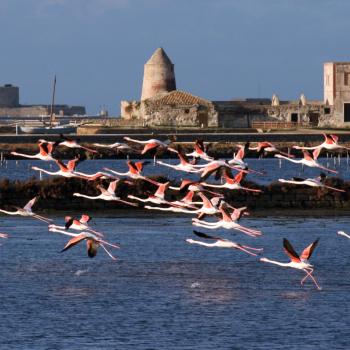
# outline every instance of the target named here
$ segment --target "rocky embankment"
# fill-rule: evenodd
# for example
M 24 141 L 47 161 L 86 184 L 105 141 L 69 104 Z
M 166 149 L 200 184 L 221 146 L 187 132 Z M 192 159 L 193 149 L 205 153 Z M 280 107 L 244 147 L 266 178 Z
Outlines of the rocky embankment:
M 347 192 L 338 192 L 322 188 L 315 188 L 276 183 L 265 186 L 260 186 L 251 182 L 241 183 L 248 187 L 261 189 L 263 193 L 257 193 L 234 190 L 227 190 L 217 189 L 217 192 L 223 193 L 227 202 L 236 207 L 246 206 L 253 211 L 277 211 L 287 209 L 286 214 L 293 214 L 289 209 L 309 210 L 316 209 L 326 209 L 329 213 L 333 210 L 338 211 L 350 210 L 350 183 L 337 178 L 327 179 L 327 184 L 344 190 Z M 39 196 L 39 200 L 33 209 L 37 211 L 58 210 L 82 210 L 86 211 L 97 210 L 131 209 L 130 207 L 118 202 L 109 202 L 101 200 L 91 200 L 72 196 L 75 191 L 92 196 L 96 196 L 100 194 L 96 186 L 99 182 L 88 182 L 84 180 L 76 179 L 53 178 L 40 181 L 36 179 L 31 179 L 27 181 L 13 181 L 6 179 L 0 180 L 0 208 L 11 210 L 11 206 L 24 206 L 26 202 L 35 196 Z M 135 181 L 133 185 L 128 184 L 122 180 L 117 185 L 116 194 L 126 200 L 128 194 L 144 198 L 156 190 L 155 186 L 147 182 L 140 180 Z M 168 190 L 167 195 L 167 200 L 175 200 L 185 196 L 175 191 Z M 152 178 L 164 183 L 167 179 L 162 177 Z M 101 183 L 107 188 L 108 181 Z

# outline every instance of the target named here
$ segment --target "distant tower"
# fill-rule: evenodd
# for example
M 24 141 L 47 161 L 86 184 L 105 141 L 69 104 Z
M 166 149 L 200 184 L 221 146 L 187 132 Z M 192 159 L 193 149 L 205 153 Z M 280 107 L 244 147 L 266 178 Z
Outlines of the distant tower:
M 142 91 L 141 100 L 144 100 L 154 96 L 161 92 L 168 92 L 176 90 L 176 84 L 174 70 L 174 66 L 165 52 L 162 48 L 158 48 L 153 54 L 144 67 L 144 73 Z

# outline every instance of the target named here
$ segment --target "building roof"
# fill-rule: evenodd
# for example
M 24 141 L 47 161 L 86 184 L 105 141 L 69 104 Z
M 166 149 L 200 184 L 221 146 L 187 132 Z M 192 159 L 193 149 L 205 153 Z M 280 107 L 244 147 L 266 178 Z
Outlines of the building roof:
M 151 57 L 147 62 L 146 64 L 169 65 L 173 65 L 173 64 L 163 49 L 164 48 L 157 48 Z
M 171 105 L 191 106 L 196 105 L 202 105 L 207 106 L 211 104 L 210 101 L 193 95 L 187 92 L 179 90 L 175 90 L 167 93 L 161 93 L 155 96 L 144 101 L 148 105 L 156 106 Z

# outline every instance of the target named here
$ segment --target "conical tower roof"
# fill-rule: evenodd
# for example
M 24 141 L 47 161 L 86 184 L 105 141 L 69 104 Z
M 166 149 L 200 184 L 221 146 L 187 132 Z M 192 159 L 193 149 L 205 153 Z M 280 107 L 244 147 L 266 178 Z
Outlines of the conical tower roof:
M 163 48 L 159 47 L 161 48 L 157 48 L 151 57 L 147 62 L 146 64 L 168 65 L 173 65 L 173 64 L 165 52 Z

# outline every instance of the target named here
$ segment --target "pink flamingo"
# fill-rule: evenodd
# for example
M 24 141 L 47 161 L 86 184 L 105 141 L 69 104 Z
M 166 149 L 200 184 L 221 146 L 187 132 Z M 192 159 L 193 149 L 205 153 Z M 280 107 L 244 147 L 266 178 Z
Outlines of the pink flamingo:
M 257 145 L 257 147 L 249 147 L 249 150 L 254 150 L 258 152 L 258 156 L 263 155 L 265 154 L 263 153 L 277 153 L 285 156 L 288 157 L 294 158 L 294 155 L 292 155 L 288 153 L 283 152 L 277 149 L 272 143 L 268 142 L 258 142 Z
M 317 146 L 311 147 L 297 146 L 293 146 L 294 149 L 307 150 L 315 150 L 317 149 L 321 151 L 323 148 L 329 150 L 343 149 L 350 150 L 350 148 L 345 147 L 338 144 L 338 136 L 330 134 L 323 134 L 325 141 L 321 144 Z
M 204 233 L 193 230 L 193 233 L 199 237 L 202 238 L 210 240 L 214 240 L 216 242 L 211 243 L 207 243 L 191 239 L 186 239 L 186 243 L 187 242 L 191 244 L 195 244 L 200 245 L 211 248 L 214 247 L 222 248 L 237 249 L 242 251 L 248 254 L 253 256 L 257 256 L 257 254 L 251 251 L 261 251 L 264 249 L 260 248 L 254 248 L 252 247 L 239 244 L 230 240 L 224 239 L 220 237 L 216 237 L 208 235 Z
M 61 252 L 65 251 L 69 249 L 82 241 L 86 240 L 88 257 L 92 258 L 96 256 L 98 247 L 101 246 L 108 255 L 114 260 L 117 259 L 107 250 L 106 245 L 115 248 L 120 248 L 120 246 L 116 244 L 112 244 L 98 237 L 90 232 L 82 232 L 78 234 L 65 231 L 53 227 L 48 229 L 50 232 L 54 232 L 61 233 L 65 235 L 73 237 L 73 238 L 69 240 L 65 247 L 63 248 Z
M 158 164 L 180 171 L 182 171 L 190 173 L 197 173 L 202 171 L 200 169 L 196 169 L 193 165 L 197 164 L 196 163 L 196 159 L 190 162 L 187 158 L 185 154 L 183 154 L 181 150 L 177 151 L 176 151 L 180 160 L 180 163 L 176 165 L 169 164 L 161 161 L 157 161 L 157 165 Z
M 96 196 L 90 196 L 78 193 L 74 193 L 73 196 L 81 197 L 91 199 L 99 199 L 107 201 L 116 201 L 129 205 L 136 207 L 137 207 L 137 205 L 133 203 L 123 200 L 119 197 L 116 196 L 115 192 L 116 188 L 116 184 L 121 180 L 118 179 L 110 183 L 109 186 L 107 190 L 100 185 L 97 185 L 97 189 L 99 189 L 101 193 L 100 195 Z
M 64 140 L 58 143 L 59 146 L 65 146 L 69 148 L 78 148 L 83 149 L 89 152 L 93 153 L 97 153 L 97 151 L 86 147 L 79 144 L 78 141 L 72 139 L 65 136 L 61 134 L 60 137 L 60 138 Z
M 340 189 L 329 186 L 325 184 L 326 176 L 323 172 L 316 178 L 306 178 L 308 179 L 298 178 L 295 177 L 291 180 L 279 179 L 278 181 L 282 183 L 286 183 L 298 185 L 304 185 L 312 187 L 319 187 L 337 191 L 340 192 L 347 192 L 344 190 Z
M 151 139 L 144 141 L 133 139 L 129 137 L 124 137 L 124 140 L 144 145 L 143 151 L 142 149 L 141 154 L 144 154 L 151 150 L 156 149 L 161 149 L 173 151 L 175 151 L 168 146 L 174 141 L 175 141 L 175 137 L 173 136 L 163 142 L 159 140 L 155 139 Z
M 37 199 L 37 197 L 35 197 L 29 201 L 23 208 L 17 207 L 15 207 L 17 210 L 13 212 L 8 211 L 1 209 L 0 208 L 0 212 L 2 212 L 9 215 L 14 215 L 27 216 L 32 217 L 45 222 L 49 224 L 52 220 L 39 215 L 34 213 L 32 210 L 32 207 L 35 203 Z
M 245 187 L 244 187 L 240 184 L 243 179 L 245 178 L 246 174 L 246 173 L 242 171 L 240 172 L 234 177 L 233 176 L 229 169 L 225 169 L 223 176 L 224 177 L 226 182 L 224 184 L 220 185 L 206 183 L 202 182 L 202 185 L 206 187 L 221 188 L 226 188 L 232 190 L 242 190 L 254 192 L 262 192 L 262 190 L 258 189 L 253 189 Z
M 155 195 L 149 195 L 149 197 L 145 199 L 137 197 L 132 195 L 128 195 L 128 198 L 136 200 L 142 202 L 148 202 L 156 204 L 169 204 L 170 202 L 165 200 L 165 191 L 169 188 L 170 182 L 162 183 L 157 183 L 156 181 L 158 188 L 154 194 Z
M 276 153 L 275 157 L 288 160 L 289 161 L 295 163 L 303 164 L 309 167 L 314 167 L 318 168 L 334 173 L 338 173 L 337 171 L 330 169 L 327 168 L 323 166 L 317 162 L 317 159 L 320 153 L 320 149 L 318 148 L 319 149 L 315 149 L 312 155 L 307 151 L 303 149 L 304 158 L 303 158 L 299 160 L 292 159 Z
M 105 168 L 103 169 L 119 176 L 125 176 L 129 177 L 133 179 L 145 179 L 145 178 L 142 174 L 143 167 L 148 164 L 149 164 L 149 161 L 139 162 L 127 161 L 127 164 L 129 168 L 128 172 L 122 173 L 116 171 L 109 168 Z
M 200 158 L 207 161 L 211 161 L 215 158 L 208 156 L 207 152 L 211 144 L 209 144 L 206 146 L 204 146 L 204 144 L 203 140 L 196 140 L 195 143 L 194 147 L 194 151 L 190 153 L 187 153 L 186 156 L 196 158 Z
M 14 155 L 32 159 L 39 159 L 45 161 L 55 161 L 55 160 L 52 156 L 52 151 L 54 146 L 46 142 L 39 142 L 38 146 L 39 148 L 39 153 L 32 155 L 24 154 L 16 152 L 11 152 L 12 155 Z M 40 140 L 43 141 L 45 140 Z
M 309 276 L 315 284 L 318 289 L 321 289 L 317 283 L 316 279 L 314 278 L 312 274 L 314 270 L 312 266 L 308 261 L 317 245 L 319 238 L 303 250 L 302 254 L 299 256 L 296 252 L 293 247 L 288 240 L 284 238 L 283 240 L 283 244 L 286 254 L 290 257 L 291 261 L 288 263 L 283 263 L 265 258 L 261 258 L 260 261 L 269 263 L 284 267 L 288 267 L 297 269 L 302 270 L 306 272 L 306 276 L 301 280 L 301 285 Z
M 236 214 L 232 217 L 228 212 L 227 204 L 226 206 L 225 203 L 222 203 L 219 208 L 222 216 L 221 220 L 217 222 L 209 222 L 201 220 L 195 218 L 191 220 L 193 225 L 210 229 L 215 229 L 219 228 L 232 229 L 237 230 L 246 234 L 254 237 L 259 236 L 263 233 L 261 231 L 248 228 L 241 225 L 236 222 L 235 218 Z

